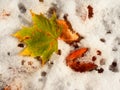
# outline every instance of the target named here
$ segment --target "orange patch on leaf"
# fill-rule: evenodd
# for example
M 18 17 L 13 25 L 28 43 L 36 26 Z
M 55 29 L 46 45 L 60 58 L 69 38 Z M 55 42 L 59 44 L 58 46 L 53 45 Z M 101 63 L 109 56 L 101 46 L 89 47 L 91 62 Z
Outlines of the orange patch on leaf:
M 62 28 L 62 32 L 60 36 L 60 39 L 64 41 L 69 44 L 71 44 L 72 43 L 80 40 L 80 38 L 79 34 L 70 29 L 69 23 L 68 25 L 67 22 L 63 20 L 57 20 L 57 22 Z
M 80 57 L 88 51 L 88 48 L 81 48 L 79 49 L 78 49 L 70 53 L 66 58 L 66 59 L 68 62 L 72 60 L 72 61 Z

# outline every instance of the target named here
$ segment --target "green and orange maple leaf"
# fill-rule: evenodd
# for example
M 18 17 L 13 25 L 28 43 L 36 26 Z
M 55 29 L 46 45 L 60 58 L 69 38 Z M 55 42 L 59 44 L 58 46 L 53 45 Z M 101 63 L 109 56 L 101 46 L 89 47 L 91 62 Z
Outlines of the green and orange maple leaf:
M 54 13 L 50 19 L 47 18 L 42 14 L 39 15 L 32 13 L 32 17 L 33 25 L 29 27 L 22 27 L 22 29 L 18 31 L 14 34 L 12 35 L 15 37 L 19 39 L 19 41 L 20 41 L 26 44 L 26 47 L 25 48 L 20 54 L 24 56 L 30 56 L 35 57 L 40 56 L 42 60 L 42 64 L 44 64 L 48 61 L 50 57 L 53 53 L 53 52 L 57 52 L 58 48 L 58 38 L 63 40 L 67 43 L 74 41 L 72 38 L 74 35 L 76 40 L 77 39 L 80 37 L 75 33 L 71 32 L 70 31 L 67 24 L 64 20 L 57 20 L 56 16 Z

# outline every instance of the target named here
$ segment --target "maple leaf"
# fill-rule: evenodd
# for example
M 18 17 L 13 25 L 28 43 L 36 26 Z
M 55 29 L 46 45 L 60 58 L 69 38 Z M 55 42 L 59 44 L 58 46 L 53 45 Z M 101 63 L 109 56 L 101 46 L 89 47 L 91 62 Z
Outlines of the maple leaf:
M 19 40 L 20 41 L 26 44 L 26 48 L 19 54 L 25 56 L 40 57 L 42 61 L 42 65 L 46 63 L 52 54 L 52 53 L 57 51 L 58 49 L 58 38 L 64 41 L 69 44 L 70 44 L 76 41 L 79 41 L 80 37 L 75 31 L 74 32 L 71 25 L 68 21 L 67 18 L 64 20 L 58 20 L 54 12 L 52 16 L 50 19 L 46 18 L 43 14 L 38 15 L 31 12 L 32 16 L 33 25 L 29 27 L 22 27 L 22 29 L 16 32 L 13 36 L 18 38 Z
M 56 19 L 56 15 L 54 13 L 53 16 L 49 19 L 47 18 L 42 14 L 39 15 L 32 13 L 33 26 L 29 27 L 24 27 L 20 30 L 16 32 L 13 36 L 17 37 L 19 40 L 20 41 L 26 44 L 26 48 L 20 53 L 22 55 L 35 57 L 40 56 L 42 60 L 42 65 L 46 63 L 52 54 L 52 53 L 57 51 L 58 49 L 58 44 L 57 40 L 61 33 L 61 27 L 58 23 L 57 25 Z
M 70 53 L 66 58 L 66 64 L 72 69 L 79 72 L 83 72 L 92 70 L 97 68 L 97 65 L 91 62 L 83 61 L 77 61 L 77 58 L 79 58 L 83 56 L 88 50 L 88 48 L 81 48 L 79 49 L 78 49 Z

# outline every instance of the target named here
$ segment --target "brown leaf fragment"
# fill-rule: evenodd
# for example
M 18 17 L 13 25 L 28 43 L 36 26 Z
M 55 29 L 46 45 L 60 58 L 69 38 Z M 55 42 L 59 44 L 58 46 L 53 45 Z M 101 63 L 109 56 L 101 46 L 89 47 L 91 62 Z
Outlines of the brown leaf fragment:
M 78 42 L 80 39 L 80 35 L 74 31 L 70 28 L 72 26 L 68 26 L 70 25 L 65 21 L 63 20 L 59 20 L 57 21 L 58 23 L 62 28 L 62 32 L 60 36 L 60 39 L 64 41 L 69 44 L 72 44 L 74 42 Z
M 26 60 L 22 60 L 21 63 L 21 65 L 24 65 L 25 61 Z
M 83 61 L 81 62 L 72 62 L 74 63 L 70 66 L 71 68 L 72 69 L 78 72 L 84 72 L 93 70 L 97 68 L 97 65 L 91 62 L 87 62 Z
M 88 17 L 89 19 L 92 18 L 94 13 L 93 12 L 93 7 L 90 5 L 89 4 L 87 8 L 88 10 Z
M 79 72 L 83 72 L 90 71 L 97 68 L 97 65 L 91 62 L 83 61 L 77 61 L 77 58 L 79 58 L 83 56 L 88 50 L 88 48 L 80 48 L 82 49 L 78 49 L 70 53 L 66 58 L 66 63 L 69 67 L 75 71 Z
M 99 74 L 100 73 L 103 73 L 105 71 L 103 70 L 105 69 L 101 68 L 97 70 Z
M 70 30 L 74 31 L 71 24 L 68 19 L 67 16 L 68 18 L 68 14 L 65 14 L 64 17 L 63 17 L 70 29 Z
M 79 42 L 80 41 L 82 37 L 77 33 L 74 31 L 71 24 L 67 18 L 68 14 L 65 14 L 63 18 L 65 19 L 63 20 L 58 20 L 57 22 L 62 28 L 62 32 L 60 36 L 60 39 L 64 41 L 69 44 L 71 44 L 75 42 Z

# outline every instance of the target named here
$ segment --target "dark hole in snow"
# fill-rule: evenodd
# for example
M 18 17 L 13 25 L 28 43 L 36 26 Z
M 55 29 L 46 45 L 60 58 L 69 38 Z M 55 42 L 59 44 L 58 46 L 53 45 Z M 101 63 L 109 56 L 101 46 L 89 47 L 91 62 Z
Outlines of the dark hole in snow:
M 115 61 L 114 60 L 110 66 L 109 65 L 109 70 L 113 72 L 118 72 L 117 62 Z
M 18 46 L 19 47 L 23 48 L 24 46 L 24 44 L 23 43 L 19 43 Z
M 117 62 L 113 61 L 115 62 L 112 62 L 112 66 L 116 67 L 117 66 Z
M 94 13 L 93 12 L 93 7 L 90 5 L 89 4 L 87 8 L 88 10 L 88 17 L 89 19 L 92 18 Z
M 56 14 L 58 19 L 59 15 L 57 4 L 52 3 L 52 5 L 48 10 L 47 12 L 48 16 L 49 17 L 51 17 L 55 12 Z
M 103 53 L 99 50 L 95 51 L 97 52 L 97 55 L 101 55 Z
M 103 73 L 104 69 L 102 68 L 101 68 L 97 70 L 99 74 L 100 73 Z
M 71 45 L 76 49 L 80 48 L 79 47 L 79 45 L 75 42 Z
M 7 55 L 10 56 L 10 52 L 7 52 Z
M 42 71 L 41 74 L 41 76 L 45 76 L 44 77 L 48 74 L 44 71 Z
M 117 51 L 118 50 L 117 47 L 113 47 L 112 50 L 113 51 Z
M 92 59 L 92 61 L 96 61 L 97 57 L 96 59 L 96 56 L 93 56 Z
M 61 55 L 61 51 L 60 48 L 57 52 L 58 55 Z
M 19 2 L 18 7 L 21 13 L 25 13 L 26 12 L 26 8 L 21 2 L 20 4 Z
M 48 64 L 48 69 L 49 69 L 53 66 L 54 62 L 52 61 L 48 61 L 47 66 Z
M 41 60 L 41 57 L 40 56 L 36 56 L 35 59 L 40 60 Z
M 104 43 L 107 41 L 103 38 L 100 38 L 100 41 Z
M 109 30 L 109 31 L 106 32 L 106 34 L 111 34 L 113 32 Z
M 53 65 L 54 64 L 52 61 L 49 63 Z
M 21 65 L 24 65 L 25 61 L 26 60 L 22 60 L 21 63 Z

